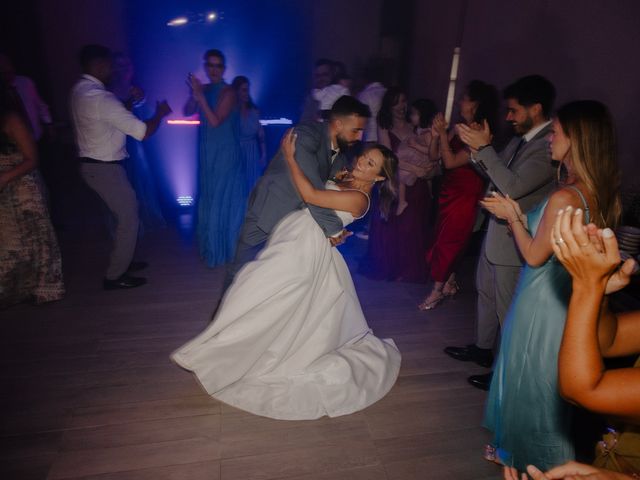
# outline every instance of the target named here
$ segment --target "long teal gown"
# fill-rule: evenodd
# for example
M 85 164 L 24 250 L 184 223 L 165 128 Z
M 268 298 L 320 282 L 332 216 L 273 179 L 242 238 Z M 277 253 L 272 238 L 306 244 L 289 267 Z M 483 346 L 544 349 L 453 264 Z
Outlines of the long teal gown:
M 259 141 L 259 136 L 260 124 L 258 110 L 253 108 L 248 111 L 246 117 L 241 116 L 240 125 L 240 142 L 241 150 L 246 170 L 246 179 L 248 192 L 252 190 L 258 179 L 263 174 L 263 166 L 260 165 L 260 159 L 261 155 Z
M 523 471 L 531 463 L 544 471 L 574 458 L 574 450 L 571 436 L 572 406 L 562 399 L 557 388 L 558 377 L 557 366 L 559 349 L 563 333 L 571 290 L 571 277 L 554 255 L 547 262 L 538 267 L 525 266 L 520 276 L 516 292 L 505 321 L 498 358 L 495 366 L 483 425 L 494 433 L 493 444 L 499 461 Z M 548 200 L 527 214 L 529 230 L 534 237 Z M 582 194 L 578 191 L 583 200 L 587 221 L 589 213 Z
M 239 112 L 235 108 L 224 121 L 217 127 L 210 126 L 204 114 L 199 115 L 201 122 L 198 135 L 199 147 L 198 198 L 197 209 L 198 221 L 196 229 L 200 255 L 210 267 L 224 264 L 233 258 L 236 244 L 244 216 L 247 198 L 244 163 L 241 156 L 239 141 Z M 204 93 L 210 107 L 215 110 L 220 92 L 227 84 L 223 82 L 218 84 L 209 84 L 204 87 Z

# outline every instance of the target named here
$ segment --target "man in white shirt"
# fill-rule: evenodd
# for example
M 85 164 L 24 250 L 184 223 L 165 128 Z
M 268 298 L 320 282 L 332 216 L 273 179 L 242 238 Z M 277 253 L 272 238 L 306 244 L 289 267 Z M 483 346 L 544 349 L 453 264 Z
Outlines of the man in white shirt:
M 386 91 L 386 88 L 381 81 L 384 75 L 384 71 L 381 65 L 375 64 L 371 64 L 365 69 L 364 76 L 367 84 L 358 96 L 358 100 L 368 106 L 371 112 L 371 116 L 368 120 L 364 135 L 364 141 L 369 142 L 378 142 L 377 127 L 377 116 L 382 104 L 382 100 Z
M 143 265 L 132 264 L 139 224 L 137 198 L 121 163 L 128 155 L 125 148 L 126 136 L 129 135 L 140 141 L 148 138 L 156 132 L 162 120 L 171 110 L 166 101 L 158 102 L 155 114 L 147 121 L 138 120 L 115 96 L 105 88 L 112 74 L 112 54 L 108 48 L 98 45 L 87 45 L 81 49 L 79 57 L 83 75 L 73 88 L 71 94 L 71 114 L 80 161 L 80 172 L 88 186 L 98 194 L 114 216 L 117 223 L 112 251 L 103 284 L 104 289 L 134 288 L 147 283 L 145 278 L 132 276 L 127 272 Z

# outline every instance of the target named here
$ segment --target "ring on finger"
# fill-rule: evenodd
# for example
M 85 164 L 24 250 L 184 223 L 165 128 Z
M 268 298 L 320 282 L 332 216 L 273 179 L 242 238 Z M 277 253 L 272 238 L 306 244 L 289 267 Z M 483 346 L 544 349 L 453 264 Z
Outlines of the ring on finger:
M 564 239 L 561 237 L 560 237 L 554 241 L 558 245 L 565 243 Z
M 578 245 L 583 248 L 589 245 L 589 242 L 587 242 L 585 243 Z

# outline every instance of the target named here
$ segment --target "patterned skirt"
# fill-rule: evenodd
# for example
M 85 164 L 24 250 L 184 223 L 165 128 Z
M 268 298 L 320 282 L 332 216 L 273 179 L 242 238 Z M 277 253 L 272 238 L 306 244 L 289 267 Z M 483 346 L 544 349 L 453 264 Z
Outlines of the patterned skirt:
M 57 300 L 63 297 L 64 291 L 60 253 L 56 236 L 51 223 L 45 201 L 39 172 L 37 170 L 12 181 L 0 190 L 0 309 L 24 301 L 39 303 Z M 22 161 L 21 154 L 0 154 L 0 172 L 9 170 Z

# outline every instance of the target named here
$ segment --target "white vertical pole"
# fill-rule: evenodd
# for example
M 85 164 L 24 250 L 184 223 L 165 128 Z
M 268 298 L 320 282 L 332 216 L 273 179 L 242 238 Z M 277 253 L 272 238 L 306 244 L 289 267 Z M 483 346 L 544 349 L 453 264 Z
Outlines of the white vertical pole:
M 449 123 L 451 119 L 453 105 L 455 97 L 455 91 L 458 72 L 460 52 L 460 47 L 455 47 L 452 60 L 450 76 L 445 112 L 445 120 Z

